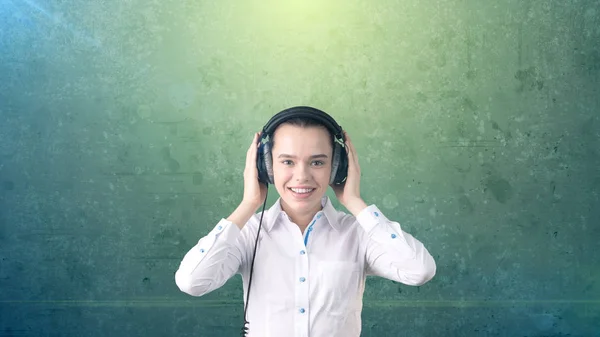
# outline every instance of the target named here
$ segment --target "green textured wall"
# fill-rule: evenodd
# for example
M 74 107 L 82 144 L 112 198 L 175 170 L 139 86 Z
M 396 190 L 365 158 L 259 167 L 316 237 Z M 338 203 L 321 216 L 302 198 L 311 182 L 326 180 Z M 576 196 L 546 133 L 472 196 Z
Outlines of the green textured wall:
M 364 200 L 375 204 L 424 243 L 437 260 L 437 277 L 422 287 L 410 287 L 381 279 L 368 279 L 363 318 L 363 336 L 600 336 L 600 173 L 600 2 L 591 0 L 417 1 L 111 1 L 2 0 L 0 12 L 0 336 L 233 336 L 239 333 L 242 310 L 241 281 L 237 276 L 217 291 L 199 299 L 180 293 L 173 280 L 181 257 L 222 217 L 227 217 L 242 199 L 244 157 L 253 135 L 276 112 L 292 105 L 312 105 L 331 113 L 350 134 L 357 149 L 363 175 L 361 186 Z M 268 205 L 278 196 L 271 187 Z

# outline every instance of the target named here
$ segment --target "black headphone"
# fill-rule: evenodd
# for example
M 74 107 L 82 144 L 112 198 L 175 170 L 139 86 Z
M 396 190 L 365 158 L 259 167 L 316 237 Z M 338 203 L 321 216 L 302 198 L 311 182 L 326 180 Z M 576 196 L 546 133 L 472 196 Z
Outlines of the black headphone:
M 321 124 L 327 128 L 333 136 L 334 140 L 332 163 L 332 170 L 330 184 L 334 184 L 338 185 L 344 182 L 347 176 L 348 160 L 345 145 L 345 140 L 342 127 L 328 114 L 318 109 L 305 106 L 298 106 L 284 110 L 273 116 L 263 128 L 259 141 L 261 144 L 258 150 L 257 157 L 257 164 L 259 181 L 266 184 L 274 184 L 271 153 L 273 134 L 277 127 L 284 122 L 292 118 L 309 118 Z
M 274 183 L 272 152 L 272 141 L 274 132 L 279 125 L 292 118 L 308 118 L 313 120 L 326 127 L 333 136 L 332 172 L 331 173 L 330 184 L 340 185 L 347 179 L 348 159 L 345 144 L 345 139 L 342 127 L 329 115 L 323 111 L 312 107 L 304 106 L 296 106 L 281 111 L 272 117 L 262 129 L 257 156 L 258 181 L 266 185 Z M 242 329 L 241 336 L 246 336 L 248 328 L 247 313 L 254 264 L 258 240 L 262 224 L 262 220 L 268 194 L 268 187 L 267 192 L 261 213 L 261 217 L 255 243 L 251 266 L 246 302 L 244 310 L 244 326 Z

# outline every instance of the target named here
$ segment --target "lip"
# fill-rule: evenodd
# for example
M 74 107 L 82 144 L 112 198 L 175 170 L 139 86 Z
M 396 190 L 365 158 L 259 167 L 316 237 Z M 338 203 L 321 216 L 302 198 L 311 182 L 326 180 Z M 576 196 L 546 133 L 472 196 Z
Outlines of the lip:
M 288 188 L 301 189 L 314 189 L 314 187 L 304 186 L 293 186 Z
M 307 189 L 312 189 L 314 190 L 309 193 L 301 194 L 295 192 L 289 188 L 288 187 L 288 191 L 296 200 L 300 200 L 310 198 L 313 194 L 315 189 L 317 188 L 309 188 Z M 295 188 L 297 187 L 292 187 Z

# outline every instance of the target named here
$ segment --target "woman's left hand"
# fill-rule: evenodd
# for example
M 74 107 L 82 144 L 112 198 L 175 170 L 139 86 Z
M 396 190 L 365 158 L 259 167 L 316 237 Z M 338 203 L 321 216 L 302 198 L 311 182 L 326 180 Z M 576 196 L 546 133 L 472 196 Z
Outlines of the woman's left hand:
M 350 138 L 347 133 L 343 130 L 345 139 L 345 147 L 348 157 L 348 171 L 346 181 L 340 185 L 330 185 L 334 191 L 336 196 L 340 203 L 355 215 L 357 215 L 366 205 L 360 196 L 360 178 L 361 174 L 355 147 L 352 143 Z

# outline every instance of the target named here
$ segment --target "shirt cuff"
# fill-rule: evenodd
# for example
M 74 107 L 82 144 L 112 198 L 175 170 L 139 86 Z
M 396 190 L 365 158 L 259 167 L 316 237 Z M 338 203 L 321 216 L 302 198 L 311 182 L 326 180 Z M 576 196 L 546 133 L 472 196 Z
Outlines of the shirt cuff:
M 373 229 L 378 225 L 386 221 L 386 218 L 378 208 L 378 207 L 374 205 L 370 205 L 365 208 L 358 214 L 356 218 L 359 223 L 364 229 L 369 235 Z

